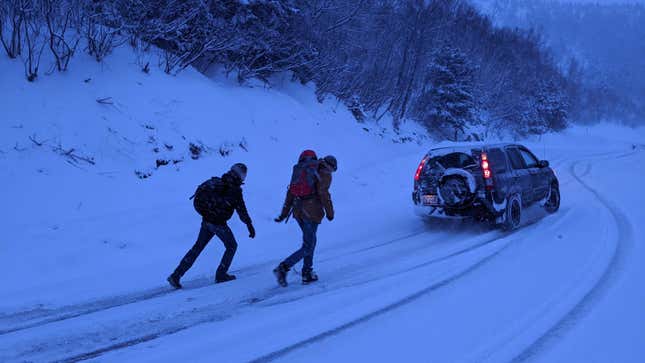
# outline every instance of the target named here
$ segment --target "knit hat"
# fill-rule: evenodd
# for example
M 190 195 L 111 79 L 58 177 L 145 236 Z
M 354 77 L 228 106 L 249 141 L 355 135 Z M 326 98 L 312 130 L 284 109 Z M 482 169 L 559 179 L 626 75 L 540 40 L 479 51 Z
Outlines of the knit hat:
M 231 167 L 230 171 L 237 175 L 242 181 L 244 181 L 246 177 L 248 168 L 245 164 L 241 163 L 236 163 Z
M 334 172 L 338 171 L 337 170 L 337 160 L 334 156 L 330 155 L 328 155 L 323 158 L 323 161 L 331 167 Z
M 299 157 L 299 161 L 303 161 L 304 159 L 309 158 L 315 160 L 317 159 L 317 157 L 316 153 L 312 150 L 306 150 L 302 152 Z

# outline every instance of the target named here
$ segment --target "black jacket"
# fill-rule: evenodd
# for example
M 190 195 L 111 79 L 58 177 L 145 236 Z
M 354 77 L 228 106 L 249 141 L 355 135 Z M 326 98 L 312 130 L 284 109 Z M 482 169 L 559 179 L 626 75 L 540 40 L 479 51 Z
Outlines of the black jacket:
M 217 192 L 212 194 L 213 199 L 210 204 L 213 206 L 210 211 L 203 216 L 207 222 L 218 225 L 225 225 L 236 210 L 240 219 L 246 225 L 253 224 L 248 212 L 244 200 L 241 186 L 242 182 L 238 176 L 231 172 L 226 172 L 217 182 Z

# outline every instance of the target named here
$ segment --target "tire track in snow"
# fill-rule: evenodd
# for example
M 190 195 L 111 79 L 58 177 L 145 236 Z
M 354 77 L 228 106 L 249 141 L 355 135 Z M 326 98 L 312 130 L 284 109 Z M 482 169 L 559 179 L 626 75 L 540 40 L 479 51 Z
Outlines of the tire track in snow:
M 105 299 L 87 303 L 76 305 L 65 306 L 54 310 L 46 310 L 49 312 L 45 315 L 39 314 L 36 318 L 31 318 L 25 321 L 29 321 L 45 318 L 35 322 L 19 325 L 15 325 L 11 327 L 0 330 L 0 336 L 29 329 L 86 315 L 122 306 L 152 299 L 169 294 L 172 290 L 165 288 L 161 288 L 148 291 L 141 294 L 121 296 L 113 299 Z M 8 315 L 2 319 L 9 319 L 18 317 L 21 315 L 28 315 L 32 312 L 28 311 Z
M 188 323 L 171 325 L 157 331 L 145 332 L 139 336 L 131 339 L 109 345 L 105 347 L 61 360 L 62 361 L 76 361 L 90 359 L 101 355 L 107 352 L 122 349 L 182 331 L 202 324 L 226 320 L 236 310 L 249 307 L 285 293 L 293 293 L 293 290 L 287 290 L 277 287 L 268 290 L 265 294 L 258 297 L 244 297 L 231 309 L 221 308 L 216 304 L 180 313 L 187 317 L 181 319 L 193 320 Z M 373 277 L 357 283 L 334 286 L 333 290 L 315 290 L 291 299 L 286 299 L 279 303 L 285 303 L 302 299 L 315 295 L 352 286 L 364 285 L 388 277 L 388 275 Z M 500 235 L 493 238 L 471 245 L 457 251 L 449 252 L 447 256 L 442 256 L 435 259 L 434 263 L 468 252 L 504 237 L 504 235 Z M 381 243 L 377 246 L 383 246 L 424 234 L 429 233 L 425 228 L 424 230 Z M 374 248 L 360 248 L 334 258 L 339 258 L 356 254 L 362 251 L 367 251 Z M 70 340 L 66 340 L 62 343 L 49 342 L 54 348 L 72 344 L 75 337 Z M 48 350 L 46 346 L 39 344 L 39 350 Z M 433 244 L 424 244 L 423 248 L 433 247 Z M 25 359 L 29 351 L 20 355 Z M 145 301 L 141 300 L 128 303 L 130 304 Z M 109 308 L 93 311 L 98 312 L 109 309 Z M 68 320 L 73 317 L 69 317 L 58 321 Z M 45 325 L 54 322 L 48 322 L 37 326 Z M 113 343 L 118 337 L 109 340 Z M 427 262 L 417 269 L 426 266 Z M 92 314 L 89 312 L 83 315 Z
M 111 351 L 122 349 L 140 344 L 154 340 L 164 336 L 174 334 L 190 328 L 192 326 L 182 326 L 142 336 L 137 338 L 122 342 L 90 352 L 59 360 L 52 361 L 55 363 L 74 363 L 95 358 Z M 227 316 L 222 316 L 210 319 L 206 322 L 213 322 L 226 320 Z
M 355 287 L 386 278 L 401 275 L 410 272 L 457 257 L 484 247 L 490 244 L 510 236 L 513 236 L 514 232 L 503 232 L 494 238 L 493 238 L 482 241 L 443 256 L 436 257 L 429 260 L 395 272 L 390 272 L 382 276 L 365 281 L 357 282 L 338 286 L 338 289 Z M 522 223 L 522 232 L 526 231 L 530 228 L 537 228 L 536 226 L 542 219 L 536 219 Z M 261 306 L 274 306 L 299 300 L 302 298 L 297 297 L 292 299 L 284 299 L 277 302 L 264 304 Z M 568 209 L 562 209 L 560 213 L 558 213 L 558 219 L 562 220 L 569 214 L 570 210 Z M 328 292 L 329 291 L 319 291 L 318 293 L 313 294 L 309 294 L 305 297 L 310 297 Z M 258 299 L 251 302 L 253 303 L 258 303 L 269 299 Z
M 444 256 L 437 257 L 425 262 L 397 271 L 388 273 L 381 276 L 364 281 L 342 285 L 341 285 L 334 289 L 351 288 L 367 284 L 379 280 L 408 273 L 450 259 L 473 251 L 495 242 L 508 236 L 508 234 L 504 234 L 491 239 L 488 239 L 483 241 L 448 254 Z M 263 306 L 273 306 L 300 300 L 300 296 L 293 299 L 285 299 L 273 303 L 263 304 Z M 330 291 L 323 290 L 317 293 L 308 295 L 305 297 L 309 297 L 325 293 Z M 264 299 L 262 300 L 256 300 L 252 302 L 254 303 L 260 302 L 269 299 Z
M 250 361 L 250 363 L 260 363 L 271 362 L 301 348 L 318 342 L 361 324 L 365 323 L 377 317 L 404 306 L 413 302 L 421 298 L 430 293 L 447 286 L 459 279 L 466 276 L 475 271 L 500 254 L 513 243 L 509 242 L 501 248 L 462 271 L 452 276 L 434 283 L 417 292 L 377 310 L 350 321 L 342 325 L 325 331 L 312 337 L 305 339 L 281 349 L 257 358 Z
M 22 316 L 33 316 L 19 322 L 23 323 L 8 328 L 0 329 L 0 336 L 42 326 L 75 318 L 111 309 L 141 302 L 165 296 L 177 291 L 169 287 L 160 287 L 146 291 L 100 299 L 84 303 L 65 306 L 55 309 L 43 309 L 13 313 L 0 316 L 0 320 L 7 320 L 18 319 Z M 425 230 L 414 232 L 382 242 L 376 245 L 350 251 L 344 254 L 333 256 L 320 261 L 327 261 L 352 255 L 382 247 L 429 232 Z M 184 284 L 189 286 L 198 282 L 199 286 L 184 288 L 185 291 L 197 290 L 213 286 L 209 279 L 203 278 L 192 280 Z M 270 264 L 258 264 L 242 270 L 253 270 Z
M 61 363 L 78 362 L 98 357 L 106 353 L 130 347 L 189 329 L 203 324 L 216 322 L 225 320 L 233 314 L 229 313 L 224 313 L 218 310 L 215 314 L 191 324 L 175 326 L 159 331 L 147 334 L 110 345 L 91 351 L 79 354 L 56 361 Z M 405 269 L 405 271 L 397 272 L 393 274 L 400 274 L 409 272 L 467 253 L 509 236 L 505 234 L 496 237 L 465 248 L 456 252 L 453 252 L 446 256 L 439 257 L 431 261 Z M 312 293 L 308 293 L 301 295 L 296 298 L 283 300 L 278 303 L 267 305 L 277 305 L 291 302 L 328 292 L 349 287 L 367 284 L 392 276 L 392 274 L 376 277 L 360 283 L 350 284 L 342 284 L 330 290 L 316 290 Z M 272 298 L 281 294 L 290 291 L 278 287 L 270 289 L 268 293 L 257 298 L 246 299 L 235 307 L 237 309 L 247 307 Z M 436 284 L 435 289 L 443 286 L 449 281 L 444 281 Z M 454 277 L 447 279 L 451 281 L 459 278 Z M 204 311 L 195 311 L 195 313 L 204 313 Z
M 254 359 L 249 363 L 262 363 L 274 361 L 288 354 L 312 344 L 319 342 L 385 314 L 404 306 L 414 302 L 439 289 L 450 285 L 460 279 L 473 273 L 499 255 L 522 237 L 514 235 L 514 232 L 510 232 L 489 241 L 482 242 L 477 246 L 473 246 L 460 253 L 456 253 L 449 257 L 456 257 L 457 255 L 467 253 L 499 240 L 509 237 L 516 237 L 509 241 L 502 247 L 458 273 L 434 283 L 420 290 L 386 306 L 331 329 L 283 348 Z M 427 266 L 449 258 L 447 255 L 446 258 L 439 258 L 434 261 L 430 261 L 418 265 L 408 269 L 404 272 L 410 272 Z M 525 225 L 520 231 L 515 231 L 523 234 L 533 228 Z M 558 219 L 561 219 L 568 215 L 568 211 L 558 214 Z M 532 225 L 537 226 L 540 219 L 529 223 Z
M 609 201 L 597 190 L 584 181 L 583 177 L 590 173 L 590 167 L 586 169 L 582 175 L 576 173 L 576 166 L 582 161 L 577 161 L 571 165 L 570 172 L 580 185 L 590 192 L 610 213 L 613 218 L 617 228 L 618 237 L 616 243 L 616 247 L 605 270 L 598 280 L 573 307 L 550 328 L 514 358 L 511 362 L 524 362 L 534 358 L 559 336 L 565 333 L 570 329 L 588 313 L 594 304 L 609 288 L 617 277 L 627 257 L 627 252 L 633 244 L 633 228 L 627 216 Z M 613 157 L 622 158 L 636 154 L 638 150 Z

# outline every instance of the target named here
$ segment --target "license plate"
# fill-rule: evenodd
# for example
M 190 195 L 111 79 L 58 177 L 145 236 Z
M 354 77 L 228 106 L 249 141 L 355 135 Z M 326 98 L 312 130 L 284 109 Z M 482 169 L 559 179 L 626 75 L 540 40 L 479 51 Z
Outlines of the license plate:
M 437 205 L 439 204 L 437 195 L 424 195 L 423 198 L 423 204 L 426 205 Z

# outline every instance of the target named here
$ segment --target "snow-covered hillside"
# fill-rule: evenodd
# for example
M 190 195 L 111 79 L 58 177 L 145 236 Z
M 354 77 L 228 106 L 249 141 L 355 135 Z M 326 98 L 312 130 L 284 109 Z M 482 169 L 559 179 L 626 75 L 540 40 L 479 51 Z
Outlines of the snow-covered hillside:
M 393 162 L 408 177 L 422 148 L 411 139 L 423 140 L 423 133 L 412 129 L 399 134 L 373 123 L 359 124 L 342 104 L 331 101 L 319 104 L 311 89 L 286 82 L 280 90 L 257 87 L 240 87 L 223 79 L 213 81 L 190 68 L 173 78 L 153 68 L 149 75 L 139 71 L 129 50 L 123 46 L 103 65 L 79 56 L 69 73 L 44 76 L 36 84 L 23 81 L 20 62 L 0 58 L 0 92 L 3 96 L 0 177 L 3 181 L 2 200 L 10 208 L 4 216 L 2 265 L 18 277 L 3 292 L 12 297 L 0 303 L 6 313 L 27 306 L 36 307 L 43 301 L 67 303 L 134 289 L 159 282 L 171 269 L 194 239 L 200 223 L 189 199 L 198 184 L 211 176 L 223 174 L 235 162 L 245 162 L 250 168 L 245 190 L 247 203 L 258 228 L 258 239 L 247 242 L 244 225 L 233 223 L 242 245 L 234 267 L 281 246 L 290 249 L 296 239 L 294 227 L 274 226 L 270 221 L 279 214 L 293 164 L 303 149 L 312 148 L 322 155 L 333 154 L 338 158 L 340 171 L 332 189 L 340 212 L 336 225 L 356 223 L 349 215 L 342 216 L 345 206 L 361 206 L 351 211 L 367 211 L 380 204 L 377 195 L 389 198 L 408 197 L 410 178 L 400 178 L 400 194 L 382 193 L 383 175 L 363 172 L 366 168 L 388 170 Z M 204 262 L 190 271 L 194 276 L 210 275 L 216 266 Z M 219 252 L 216 247 L 200 260 L 211 261 Z M 416 156 L 405 163 L 396 161 L 398 157 L 411 153 Z M 377 222 L 391 218 L 385 213 L 369 217 Z
M 508 234 L 481 226 L 446 222 L 424 223 L 412 213 L 410 196 L 414 169 L 431 144 L 422 131 L 407 123 L 397 135 L 386 121 L 358 123 L 343 105 L 331 100 L 318 103 L 311 88 L 284 82 L 273 90 L 260 85 L 241 87 L 219 77 L 209 78 L 189 69 L 172 78 L 153 68 L 150 74 L 141 73 L 129 51 L 121 48 L 102 65 L 78 55 L 68 73 L 43 76 L 35 83 L 24 82 L 20 63 L 0 57 L 0 168 L 3 232 L 0 238 L 0 264 L 4 283 L 0 296 L 0 361 L 72 361 L 95 359 L 102 361 L 349 361 L 503 361 L 532 359 L 550 361 L 607 361 L 636 362 L 644 355 L 645 295 L 640 278 L 645 274 L 645 250 L 642 244 L 645 196 L 640 185 L 645 173 L 645 130 L 602 126 L 574 129 L 525 142 L 539 157 L 551 160 L 562 185 L 562 211 L 549 217 L 537 210 L 521 230 Z M 277 288 L 270 270 L 300 243 L 300 232 L 295 223 L 275 224 L 293 163 L 305 147 L 336 156 L 340 163 L 331 188 L 337 219 L 321 224 L 315 266 L 322 279 L 317 285 L 300 286 L 294 273 L 289 288 Z M 240 245 L 231 270 L 239 280 L 218 286 L 212 280 L 223 246 L 215 238 L 183 280 L 186 290 L 174 292 L 164 280 L 196 238 L 200 221 L 188 198 L 201 181 L 225 171 L 236 161 L 250 165 L 244 194 L 259 235 L 250 241 L 243 225 L 235 219 L 230 222 Z

